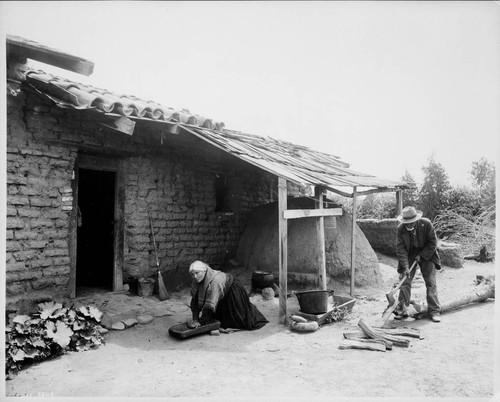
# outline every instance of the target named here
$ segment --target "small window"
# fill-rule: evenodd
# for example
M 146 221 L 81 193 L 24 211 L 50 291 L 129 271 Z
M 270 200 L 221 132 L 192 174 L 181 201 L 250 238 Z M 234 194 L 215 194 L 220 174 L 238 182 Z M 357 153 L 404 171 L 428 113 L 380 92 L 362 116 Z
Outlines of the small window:
M 222 173 L 216 173 L 214 183 L 215 187 L 215 191 L 216 203 L 215 211 L 225 211 L 228 209 L 226 204 L 227 188 L 227 183 L 226 174 Z

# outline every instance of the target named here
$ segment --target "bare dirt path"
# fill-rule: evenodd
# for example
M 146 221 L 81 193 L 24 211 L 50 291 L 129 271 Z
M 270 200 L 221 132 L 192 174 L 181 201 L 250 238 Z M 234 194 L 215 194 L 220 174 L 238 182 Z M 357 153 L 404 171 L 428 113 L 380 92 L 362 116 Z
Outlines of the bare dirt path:
M 495 334 L 494 329 L 494 299 L 474 304 L 443 314 L 441 323 L 433 323 L 427 319 L 405 323 L 391 321 L 395 324 L 420 329 L 423 339 L 412 339 L 408 348 L 395 347 L 387 352 L 338 349 L 345 330 L 357 329 L 359 317 L 371 322 L 379 318 L 387 304 L 385 293 L 397 279 L 392 259 L 379 255 L 385 282 L 380 287 L 355 289 L 356 303 L 347 321 L 324 326 L 314 333 L 304 334 L 292 332 L 286 327 L 278 325 L 278 299 L 264 301 L 260 295 L 252 295 L 252 301 L 270 321 L 263 329 L 251 332 L 243 331 L 217 336 L 203 335 L 185 340 L 178 340 L 168 336 L 168 327 L 189 318 L 187 289 L 173 294 L 171 299 L 159 306 L 168 312 L 147 325 L 138 325 L 123 331 L 112 331 L 106 335 L 106 344 L 98 349 L 80 353 L 70 353 L 59 358 L 32 366 L 5 384 L 7 396 L 19 401 L 27 397 L 99 397 L 133 398 L 154 397 L 185 399 L 249 400 L 262 399 L 275 401 L 288 400 L 340 400 L 352 398 L 394 398 L 398 400 L 405 398 L 474 398 L 469 400 L 491 400 L 494 393 Z M 444 268 L 438 275 L 438 289 L 443 297 L 467 291 L 472 287 L 476 275 L 494 274 L 494 263 L 483 264 L 467 262 L 463 269 Z M 298 311 L 296 299 L 293 295 L 289 300 L 288 312 Z M 414 293 L 423 294 L 425 286 L 417 280 Z M 345 284 L 334 288 L 336 293 L 344 293 L 349 290 Z M 140 298 L 128 297 L 131 306 Z M 150 301 L 153 308 L 161 302 Z

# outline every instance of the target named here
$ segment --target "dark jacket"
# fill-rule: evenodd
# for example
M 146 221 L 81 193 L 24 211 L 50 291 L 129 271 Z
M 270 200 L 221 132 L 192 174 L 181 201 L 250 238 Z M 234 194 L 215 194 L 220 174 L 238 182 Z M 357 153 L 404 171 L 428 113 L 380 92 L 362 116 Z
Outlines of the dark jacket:
M 397 246 L 398 272 L 403 272 L 405 268 L 410 266 L 410 261 L 412 262 L 417 255 L 420 255 L 422 259 L 430 261 L 435 264 L 437 269 L 441 269 L 441 261 L 437 249 L 438 242 L 433 225 L 429 219 L 425 218 L 421 218 L 416 222 L 415 229 L 415 247 L 410 251 L 410 233 L 406 228 L 404 224 L 400 223 L 397 228 Z

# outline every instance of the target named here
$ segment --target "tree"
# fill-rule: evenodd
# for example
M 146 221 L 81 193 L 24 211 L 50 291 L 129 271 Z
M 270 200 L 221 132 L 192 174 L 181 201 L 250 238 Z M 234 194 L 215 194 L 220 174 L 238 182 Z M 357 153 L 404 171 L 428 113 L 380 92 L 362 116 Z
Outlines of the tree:
M 484 210 L 481 200 L 480 193 L 477 189 L 464 186 L 452 186 L 447 192 L 443 205 L 447 210 L 466 211 L 468 215 L 472 217 L 481 214 Z
M 484 204 L 485 208 L 495 204 L 496 187 L 495 182 L 495 167 L 494 163 L 490 162 L 483 157 L 478 161 L 472 162 L 472 168 L 470 172 L 475 186 L 480 192 L 481 199 Z
M 402 176 L 401 180 L 405 182 L 413 188 L 404 191 L 403 194 L 403 207 L 408 206 L 413 206 L 417 205 L 418 194 L 417 185 L 414 179 L 408 171 L 406 170 L 404 175 Z
M 393 218 L 396 213 L 396 201 L 394 195 L 382 194 L 370 194 L 362 201 L 358 205 L 357 211 L 357 215 L 359 219 L 384 219 Z
M 434 156 L 431 156 L 428 161 L 428 165 L 423 167 L 424 177 L 423 184 L 419 192 L 418 205 L 428 219 L 433 220 L 440 211 L 444 209 L 446 201 L 446 193 L 451 188 L 448 177 L 443 166 L 434 160 Z

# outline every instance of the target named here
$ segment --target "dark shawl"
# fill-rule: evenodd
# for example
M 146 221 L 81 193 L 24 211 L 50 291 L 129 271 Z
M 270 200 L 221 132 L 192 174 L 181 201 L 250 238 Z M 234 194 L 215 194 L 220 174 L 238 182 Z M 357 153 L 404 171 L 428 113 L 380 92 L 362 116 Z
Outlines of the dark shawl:
M 233 276 L 207 267 L 207 269 L 204 280 L 200 283 L 193 281 L 191 287 L 191 294 L 192 298 L 191 303 L 191 311 L 203 311 L 203 309 L 208 309 L 215 312 L 219 302 L 225 295 L 233 282 Z

